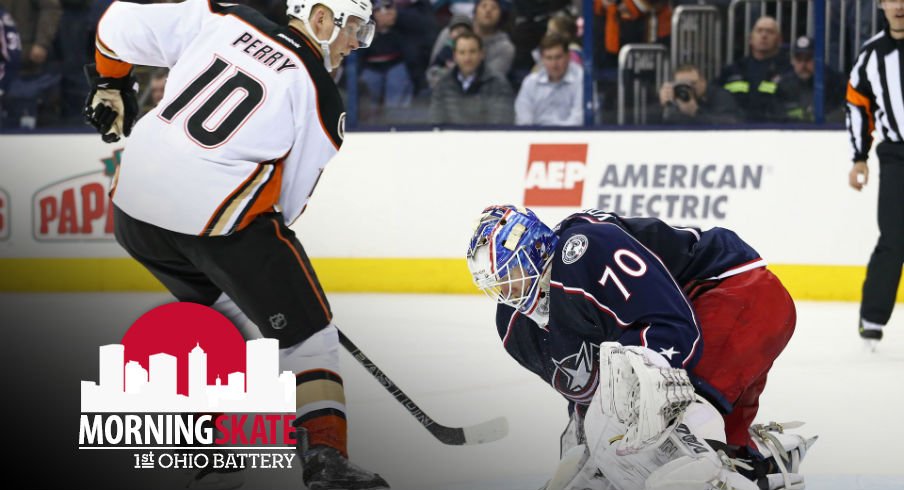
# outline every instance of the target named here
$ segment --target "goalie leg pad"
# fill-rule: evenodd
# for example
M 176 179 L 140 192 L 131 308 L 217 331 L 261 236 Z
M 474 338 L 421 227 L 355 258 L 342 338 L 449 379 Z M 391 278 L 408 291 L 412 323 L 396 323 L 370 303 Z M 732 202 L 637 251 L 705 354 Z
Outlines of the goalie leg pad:
M 592 405 L 599 401 L 596 396 L 584 421 L 585 434 L 593 463 L 614 487 L 621 490 L 635 490 L 644 488 L 648 479 L 654 490 L 672 490 L 716 488 L 728 489 L 730 484 L 739 489 L 755 488 L 745 474 L 730 475 L 745 465 L 730 459 L 722 453 L 714 450 L 706 440 L 725 440 L 724 427 L 720 413 L 705 400 L 700 398 L 688 407 L 682 421 L 676 423 L 663 443 L 631 454 L 618 455 L 616 449 L 626 430 L 625 425 L 611 417 L 604 415 Z M 681 480 L 681 476 L 694 471 L 695 479 Z M 671 464 L 667 469 L 661 468 L 678 459 L 684 462 Z M 710 463 L 693 462 L 694 460 L 706 460 Z M 713 485 L 706 487 L 708 481 L 715 481 Z M 677 482 L 671 482 L 669 478 L 678 478 Z M 660 476 L 649 480 L 654 473 Z M 678 471 L 686 463 L 689 467 Z
M 682 456 L 662 466 L 652 473 L 645 483 L 645 490 L 760 490 L 757 485 L 730 468 L 725 466 L 720 460 L 708 457 L 698 458 L 687 456 Z
M 575 406 L 567 425 L 560 437 L 560 458 L 564 458 L 565 454 L 572 448 L 580 444 L 585 444 L 584 425 L 584 418 L 580 413 L 579 409 Z
M 617 343 L 607 342 L 600 345 L 600 385 L 594 398 L 600 397 L 598 407 L 603 413 L 614 418 L 628 427 L 617 451 L 622 455 L 637 452 L 645 448 L 661 444 L 665 439 L 688 405 L 697 398 L 686 371 L 669 367 L 667 362 L 658 354 L 646 348 L 635 346 L 623 346 Z
M 597 469 L 586 445 L 580 443 L 566 452 L 561 459 L 555 473 L 543 490 L 617 490 Z
M 692 429 L 695 435 L 702 440 L 725 442 L 726 437 L 724 420 L 722 416 L 714 406 L 705 399 L 698 396 L 696 400 L 687 408 L 682 422 Z

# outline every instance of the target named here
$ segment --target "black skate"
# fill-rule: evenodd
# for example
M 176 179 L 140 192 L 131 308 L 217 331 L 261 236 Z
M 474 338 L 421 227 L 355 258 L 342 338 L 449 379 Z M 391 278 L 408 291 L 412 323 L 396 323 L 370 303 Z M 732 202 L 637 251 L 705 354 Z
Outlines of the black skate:
M 296 431 L 297 447 L 303 470 L 303 480 L 308 490 L 367 490 L 390 489 L 389 484 L 380 476 L 351 463 L 337 450 L 328 446 L 319 445 L 308 448 L 307 443 L 307 432 L 299 427 Z
M 883 334 L 883 330 L 880 328 L 865 328 L 862 321 L 861 321 L 858 329 L 860 337 L 863 339 L 866 346 L 870 351 L 875 351 L 880 340 L 882 340 Z

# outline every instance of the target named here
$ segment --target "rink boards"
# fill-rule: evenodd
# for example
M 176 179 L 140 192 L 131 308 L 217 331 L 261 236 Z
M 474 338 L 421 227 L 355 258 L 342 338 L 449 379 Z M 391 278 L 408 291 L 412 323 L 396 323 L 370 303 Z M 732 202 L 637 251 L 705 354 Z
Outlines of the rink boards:
M 850 162 L 847 135 L 844 131 L 728 131 L 553 131 L 450 131 L 350 133 L 339 155 L 328 165 L 304 214 L 294 225 L 327 290 L 365 292 L 472 292 L 463 257 L 476 215 L 487 205 L 501 202 L 529 206 L 550 224 L 581 208 L 598 207 L 627 216 L 656 216 L 674 225 L 732 228 L 759 251 L 798 299 L 858 300 L 865 265 L 877 237 L 876 210 L 878 167 L 873 156 L 871 182 L 860 194 L 846 186 Z M 159 291 L 162 287 L 126 256 L 114 241 L 106 189 L 120 159 L 129 157 L 122 144 L 106 145 L 93 135 L 0 135 L 0 291 Z

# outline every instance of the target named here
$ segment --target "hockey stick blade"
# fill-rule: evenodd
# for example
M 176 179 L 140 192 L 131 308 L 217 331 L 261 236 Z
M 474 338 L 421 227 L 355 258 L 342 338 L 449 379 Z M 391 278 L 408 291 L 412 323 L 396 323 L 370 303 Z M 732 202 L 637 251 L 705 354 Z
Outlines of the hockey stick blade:
M 465 444 L 481 444 L 495 441 L 504 438 L 508 432 L 508 424 L 506 417 L 498 417 L 482 423 L 463 428 Z
M 338 335 L 341 344 L 411 415 L 439 441 L 448 445 L 470 445 L 481 444 L 496 441 L 506 436 L 508 431 L 507 420 L 502 416 L 476 425 L 463 427 L 449 427 L 438 423 L 430 417 L 412 400 L 361 351 L 343 332 L 339 331 Z

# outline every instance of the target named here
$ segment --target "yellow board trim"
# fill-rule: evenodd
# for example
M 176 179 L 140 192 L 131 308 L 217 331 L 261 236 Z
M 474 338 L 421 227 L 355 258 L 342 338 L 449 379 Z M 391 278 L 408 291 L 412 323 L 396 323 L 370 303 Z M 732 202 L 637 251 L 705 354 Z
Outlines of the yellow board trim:
M 464 259 L 429 258 L 421 259 L 399 258 L 322 258 L 311 260 L 325 290 L 329 292 L 424 293 L 450 293 L 455 294 L 478 293 L 471 282 Z M 0 292 L 165 292 L 164 288 L 134 260 L 127 258 L 0 258 Z M 769 265 L 770 269 L 781 279 L 796 300 L 859 301 L 866 266 L 794 265 Z M 904 302 L 904 288 L 899 288 L 897 301 Z

